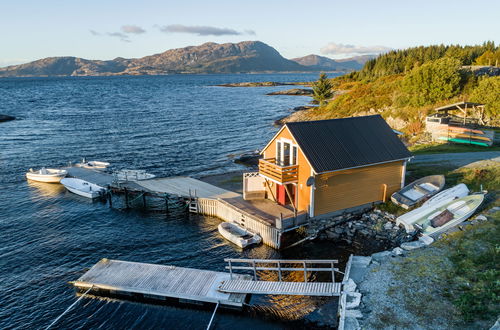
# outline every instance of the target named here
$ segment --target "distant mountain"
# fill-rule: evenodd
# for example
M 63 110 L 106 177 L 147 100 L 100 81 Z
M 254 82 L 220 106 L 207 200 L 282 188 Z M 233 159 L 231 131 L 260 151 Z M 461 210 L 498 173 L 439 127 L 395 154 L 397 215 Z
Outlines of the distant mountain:
M 310 67 L 303 66 L 293 61 L 284 58 L 273 48 L 259 41 L 244 41 L 246 42 L 221 44 L 213 43 L 206 43 L 199 46 L 193 46 L 169 50 L 162 53 L 135 59 L 118 58 L 106 61 L 96 60 L 90 60 L 74 57 L 51 57 L 24 64 L 0 68 L 0 77 L 27 76 L 90 76 L 113 75 L 137 75 L 187 73 L 229 73 L 252 72 L 285 72 L 289 71 L 296 72 L 311 71 Z
M 304 66 L 308 67 L 312 70 L 319 71 L 350 71 L 359 70 L 363 67 L 364 63 L 370 59 L 375 58 L 375 55 L 366 55 L 337 60 L 334 60 L 327 57 L 312 54 L 303 57 L 297 58 L 292 59 L 292 61 Z

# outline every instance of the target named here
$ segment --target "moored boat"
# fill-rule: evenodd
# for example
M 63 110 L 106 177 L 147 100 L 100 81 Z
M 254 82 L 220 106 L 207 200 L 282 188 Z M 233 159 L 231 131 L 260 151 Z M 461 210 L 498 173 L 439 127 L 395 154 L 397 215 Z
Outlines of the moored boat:
M 63 184 L 67 190 L 78 195 L 92 199 L 100 197 L 105 192 L 105 188 L 81 179 L 73 178 L 65 178 L 61 180 L 61 184 Z
M 413 206 L 419 202 L 436 194 L 444 187 L 445 181 L 444 175 L 430 175 L 417 180 L 409 184 L 399 191 L 394 193 L 391 197 L 391 201 L 396 204 L 406 209 L 408 209 Z
M 263 239 L 257 234 L 249 231 L 234 223 L 224 222 L 218 225 L 218 230 L 222 236 L 228 240 L 241 248 L 245 248 L 253 244 L 259 244 Z
M 86 161 L 84 158 L 81 163 L 74 164 L 76 165 L 74 166 L 92 169 L 102 170 L 106 169 L 111 165 L 109 162 L 97 161 Z
M 46 168 L 43 167 L 39 170 L 30 169 L 26 174 L 27 179 L 40 182 L 51 183 L 58 183 L 67 175 L 67 171 L 65 170 Z
M 156 177 L 155 175 L 145 172 L 147 171 L 141 170 L 128 170 L 124 169 L 126 170 L 121 170 L 114 173 L 114 176 L 115 174 L 117 180 L 122 181 L 137 181 L 151 179 Z
M 439 193 L 435 195 L 425 202 L 420 207 L 415 209 L 400 216 L 396 220 L 396 225 L 403 225 L 407 232 L 411 232 L 415 229 L 413 225 L 422 215 L 427 213 L 431 209 L 436 208 L 449 202 L 455 199 L 464 197 L 468 195 L 469 190 L 465 184 L 461 183 L 451 188 L 444 190 Z
M 435 236 L 447 230 L 448 229 L 457 225 L 469 218 L 481 204 L 484 199 L 484 194 L 474 194 L 468 196 L 453 200 L 445 204 L 438 207 L 431 207 L 414 222 L 413 226 L 421 230 L 424 235 Z

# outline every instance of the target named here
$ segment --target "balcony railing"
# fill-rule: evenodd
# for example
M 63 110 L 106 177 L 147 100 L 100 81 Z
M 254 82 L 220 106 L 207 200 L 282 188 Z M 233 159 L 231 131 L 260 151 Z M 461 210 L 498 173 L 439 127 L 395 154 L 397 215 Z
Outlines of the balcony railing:
M 294 183 L 298 181 L 298 165 L 281 166 L 277 163 L 275 158 L 269 158 L 265 159 L 259 159 L 259 174 L 280 184 Z

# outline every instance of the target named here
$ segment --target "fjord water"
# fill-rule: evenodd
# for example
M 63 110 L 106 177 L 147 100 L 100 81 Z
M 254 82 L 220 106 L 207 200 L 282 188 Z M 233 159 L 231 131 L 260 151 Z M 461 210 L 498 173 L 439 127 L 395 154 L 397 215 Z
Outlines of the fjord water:
M 306 104 L 310 98 L 299 96 L 265 96 L 267 92 L 286 89 L 290 87 L 231 88 L 213 87 L 217 84 L 248 81 L 306 81 L 317 79 L 317 74 L 270 74 L 266 75 L 184 75 L 141 77 L 37 78 L 0 79 L 0 113 L 17 116 L 17 120 L 0 124 L 0 328 L 44 328 L 77 299 L 69 281 L 75 280 L 102 257 L 132 261 L 175 265 L 222 271 L 226 257 L 289 258 L 333 258 L 344 256 L 331 244 L 311 243 L 281 252 L 262 246 L 242 252 L 223 239 L 217 232 L 218 219 L 198 216 L 175 216 L 111 209 L 99 202 L 93 203 L 66 192 L 61 185 L 28 183 L 23 176 L 28 169 L 46 166 L 60 166 L 82 158 L 108 161 L 120 167 L 144 169 L 159 176 L 182 175 L 200 176 L 243 169 L 232 162 L 231 155 L 261 148 L 276 131 L 273 121 L 287 114 L 290 108 Z M 211 311 L 175 306 L 159 306 L 112 299 L 85 298 L 56 324 L 60 328 L 143 329 L 166 328 L 205 328 L 211 316 Z M 243 313 L 218 313 L 215 324 L 219 328 L 283 328 L 304 326 L 304 316 L 329 299 L 265 297 L 255 299 L 252 303 L 262 306 Z

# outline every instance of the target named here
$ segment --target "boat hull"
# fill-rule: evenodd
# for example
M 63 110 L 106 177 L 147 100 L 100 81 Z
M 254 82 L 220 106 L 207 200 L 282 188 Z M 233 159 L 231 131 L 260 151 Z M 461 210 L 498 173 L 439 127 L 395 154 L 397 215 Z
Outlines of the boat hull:
M 67 174 L 68 173 L 64 170 L 50 169 L 43 169 L 39 171 L 35 171 L 29 170 L 31 171 L 26 173 L 26 178 L 33 181 L 48 183 L 59 183 Z M 40 172 L 45 171 L 45 174 Z
M 262 239 L 258 234 L 251 233 L 235 224 L 226 222 L 219 224 L 218 229 L 219 233 L 225 238 L 232 243 L 238 246 L 243 249 L 248 247 L 251 245 L 260 243 Z M 244 232 L 252 236 L 249 238 L 244 238 L 241 236 Z M 234 230 L 241 231 L 241 234 L 235 234 Z M 234 228 L 230 228 L 231 225 Z
M 105 189 L 99 186 L 85 181 L 80 179 L 71 178 L 67 179 L 60 180 L 64 187 L 69 191 L 80 196 L 88 198 L 93 199 L 100 197 L 104 193 Z
M 431 176 L 427 176 L 417 180 L 409 184 L 399 191 L 394 193 L 391 197 L 391 201 L 395 204 L 404 208 L 408 209 L 413 206 L 427 198 L 428 198 L 438 193 L 444 187 L 445 179 L 443 175 L 433 175 Z

